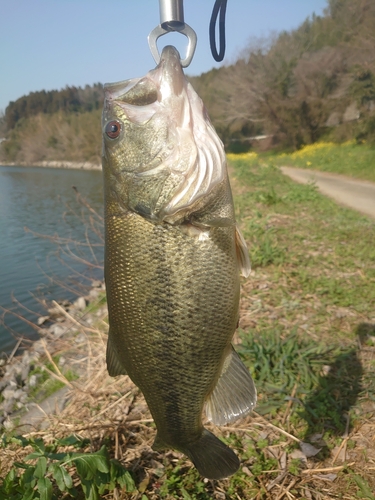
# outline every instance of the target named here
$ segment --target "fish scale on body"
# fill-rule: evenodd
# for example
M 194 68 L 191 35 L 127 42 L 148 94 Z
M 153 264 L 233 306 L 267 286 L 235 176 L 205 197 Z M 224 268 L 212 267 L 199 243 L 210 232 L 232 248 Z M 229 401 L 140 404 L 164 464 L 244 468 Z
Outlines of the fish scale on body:
M 208 118 L 202 102 L 184 76 L 176 48 L 164 47 L 159 65 L 144 77 L 105 86 L 105 104 L 103 114 L 103 166 L 105 201 L 105 274 L 110 326 L 107 350 L 107 366 L 111 376 L 127 373 L 144 394 L 157 428 L 154 450 L 174 448 L 186 454 L 205 477 L 217 479 L 233 474 L 239 468 L 239 460 L 233 451 L 202 426 L 202 415 L 205 404 L 208 417 L 216 424 L 228 423 L 250 412 L 256 401 L 256 391 L 250 375 L 231 346 L 231 341 L 238 322 L 239 298 L 239 271 L 248 276 L 250 267 L 246 245 L 235 223 L 234 210 L 223 147 Z

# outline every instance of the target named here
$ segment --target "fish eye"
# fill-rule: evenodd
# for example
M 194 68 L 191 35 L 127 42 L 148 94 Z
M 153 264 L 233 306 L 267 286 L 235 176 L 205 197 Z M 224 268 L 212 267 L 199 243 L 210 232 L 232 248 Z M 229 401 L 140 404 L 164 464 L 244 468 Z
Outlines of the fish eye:
M 108 122 L 105 127 L 105 132 L 108 137 L 112 139 L 116 139 L 120 134 L 121 130 L 121 123 L 115 120 Z

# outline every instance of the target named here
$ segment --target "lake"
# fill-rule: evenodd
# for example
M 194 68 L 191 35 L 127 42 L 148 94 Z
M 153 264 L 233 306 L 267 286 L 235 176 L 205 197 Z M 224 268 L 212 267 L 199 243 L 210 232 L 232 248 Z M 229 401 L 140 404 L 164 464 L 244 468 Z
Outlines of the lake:
M 91 279 L 102 279 L 103 250 L 101 217 L 103 212 L 102 185 L 102 173 L 98 171 L 7 166 L 0 166 L 0 352 L 10 353 L 20 336 L 30 339 L 38 338 L 38 333 L 27 323 L 18 316 L 35 323 L 39 314 L 45 314 L 43 300 L 74 300 L 83 289 L 83 285 L 89 286 Z M 79 199 L 81 195 L 92 208 L 87 208 Z M 95 210 L 100 216 L 95 215 L 91 209 Z M 90 228 L 93 223 L 94 231 Z

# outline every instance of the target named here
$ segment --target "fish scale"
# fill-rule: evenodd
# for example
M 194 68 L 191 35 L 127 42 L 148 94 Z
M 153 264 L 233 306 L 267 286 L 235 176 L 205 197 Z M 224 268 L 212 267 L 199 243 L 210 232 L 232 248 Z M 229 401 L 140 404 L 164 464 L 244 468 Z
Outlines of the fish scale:
M 192 388 L 192 397 L 198 401 L 199 416 L 221 362 L 221 354 L 230 341 L 237 324 L 239 283 L 232 229 L 216 229 L 218 233 L 226 233 L 226 247 L 231 250 L 229 255 L 215 244 L 215 239 L 203 243 L 182 233 L 179 228 L 165 224 L 156 226 L 137 215 L 131 213 L 122 217 L 108 218 L 106 241 L 116 241 L 116 251 L 112 253 L 111 248 L 107 248 L 106 281 L 112 283 L 108 292 L 109 319 L 111 331 L 120 332 L 113 340 L 120 355 L 132 360 L 126 371 L 145 395 L 147 401 L 155 401 L 150 408 L 154 418 L 163 421 L 171 415 L 162 407 L 171 389 L 169 377 L 173 377 L 175 381 L 188 375 Z M 154 372 L 162 358 L 167 358 L 162 379 L 156 376 Z M 185 383 L 180 387 L 181 399 L 185 399 L 188 388 Z M 195 260 L 203 264 L 194 270 L 191 265 Z M 219 293 L 224 287 L 228 287 L 230 294 Z M 126 316 L 126 330 L 119 319 Z M 147 343 L 138 342 L 143 336 L 147 339 Z M 219 325 L 212 331 L 212 324 Z M 122 341 L 122 337 L 126 337 L 126 345 Z M 128 351 L 130 345 L 132 350 L 131 356 Z M 217 236 L 223 240 L 223 234 Z M 197 369 L 191 369 L 197 363 Z M 229 259 L 233 263 L 228 266 Z M 124 262 L 129 264 L 121 267 Z M 165 377 L 167 384 L 162 382 Z

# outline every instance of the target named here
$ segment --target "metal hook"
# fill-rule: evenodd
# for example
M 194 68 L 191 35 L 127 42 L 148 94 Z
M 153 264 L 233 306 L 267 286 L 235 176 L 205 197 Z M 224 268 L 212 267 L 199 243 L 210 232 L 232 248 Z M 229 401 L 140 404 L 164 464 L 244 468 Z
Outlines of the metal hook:
M 181 66 L 185 68 L 190 64 L 195 52 L 197 41 L 197 37 L 195 32 L 189 25 L 184 22 L 183 5 L 183 0 L 159 0 L 160 18 L 160 25 L 150 32 L 148 39 L 150 50 L 156 63 L 159 64 L 160 60 L 160 55 L 157 46 L 157 41 L 159 37 L 171 32 L 180 32 L 188 38 L 188 45 L 185 59 L 181 59 Z

